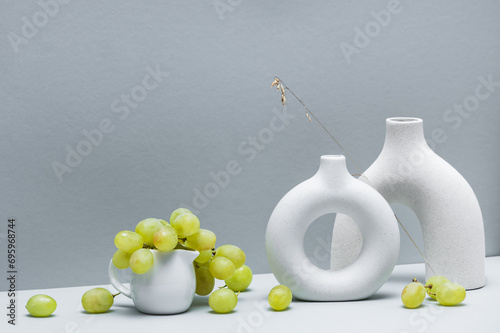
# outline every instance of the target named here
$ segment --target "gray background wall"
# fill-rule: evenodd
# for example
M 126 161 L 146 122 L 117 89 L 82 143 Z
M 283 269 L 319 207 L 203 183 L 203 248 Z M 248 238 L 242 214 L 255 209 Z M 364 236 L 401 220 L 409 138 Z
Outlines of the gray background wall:
M 342 153 L 316 122 L 309 124 L 300 105 L 289 96 L 288 112 L 293 116 L 283 130 L 266 137 L 271 120 L 281 108 L 277 92 L 269 87 L 275 75 L 280 76 L 310 107 L 362 168 L 367 168 L 379 154 L 384 140 L 385 118 L 393 116 L 423 117 L 426 135 L 436 128 L 443 128 L 447 139 L 435 146 L 435 151 L 459 170 L 475 189 L 484 215 L 487 255 L 500 255 L 499 197 L 500 86 L 493 87 L 490 96 L 462 116 L 452 108 L 474 94 L 482 76 L 500 82 L 500 3 L 493 1 L 403 1 L 378 32 L 372 13 L 388 9 L 388 1 L 106 1 L 75 1 L 48 8 L 49 16 L 36 1 L 0 1 L 0 138 L 1 266 L 6 270 L 7 218 L 17 219 L 17 249 L 18 289 L 42 288 L 107 283 L 107 264 L 114 251 L 113 237 L 120 230 L 133 228 L 142 217 L 167 217 L 182 203 L 193 207 L 194 194 L 212 181 L 211 174 L 225 169 L 228 161 L 237 161 L 241 170 L 198 212 L 203 226 L 217 233 L 218 244 L 233 243 L 242 246 L 255 273 L 269 272 L 264 249 L 265 226 L 275 205 L 287 191 L 316 172 L 320 155 Z M 323 218 L 310 229 L 306 242 L 309 253 L 328 241 L 333 219 Z M 418 222 L 408 208 L 394 207 L 418 243 L 422 243 Z M 356 29 L 373 28 L 369 41 L 357 40 L 358 52 L 346 58 L 340 46 L 355 45 Z M 404 234 L 399 263 L 423 261 Z M 169 72 L 153 90 L 141 89 L 148 69 Z M 101 143 L 98 135 L 91 146 L 86 145 L 84 132 L 101 128 L 105 129 Z M 250 141 L 260 133 L 268 140 L 252 153 Z M 80 160 L 66 161 L 69 149 L 89 153 Z M 52 165 L 56 162 L 71 169 L 58 179 Z M 124 99 L 133 92 L 139 102 L 127 105 Z M 324 266 L 328 259 L 317 263 Z

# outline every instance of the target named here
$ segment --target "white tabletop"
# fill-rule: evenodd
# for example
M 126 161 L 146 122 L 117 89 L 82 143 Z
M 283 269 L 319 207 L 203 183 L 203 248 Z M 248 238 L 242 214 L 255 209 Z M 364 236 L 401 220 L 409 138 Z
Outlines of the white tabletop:
M 467 297 L 462 305 L 451 307 L 445 307 L 427 299 L 419 309 L 404 309 L 400 299 L 401 289 L 415 277 L 423 282 L 424 269 L 423 264 L 397 265 L 391 277 L 377 293 L 368 300 L 348 302 L 303 302 L 294 300 L 287 311 L 277 312 L 270 309 L 267 303 L 267 293 L 277 282 L 272 274 L 256 274 L 249 290 L 240 294 L 237 308 L 230 314 L 214 314 L 208 306 L 208 297 L 196 296 L 191 308 L 183 314 L 163 316 L 144 315 L 135 309 L 131 300 L 122 295 L 116 296 L 114 305 L 108 313 L 95 315 L 85 313 L 80 302 L 83 293 L 94 286 L 18 291 L 16 326 L 8 325 L 6 314 L 1 315 L 1 332 L 51 332 L 55 333 L 114 332 L 223 332 L 233 333 L 268 332 L 398 332 L 404 333 L 421 332 L 500 332 L 500 257 L 491 257 L 486 259 L 487 269 L 487 286 L 481 289 L 467 292 Z M 24 307 L 29 297 L 39 293 L 50 295 L 58 302 L 58 308 L 52 316 L 45 318 L 35 318 L 30 316 Z M 5 314 L 8 303 L 7 292 L 1 292 L 1 301 Z M 102 287 L 115 291 L 109 284 Z

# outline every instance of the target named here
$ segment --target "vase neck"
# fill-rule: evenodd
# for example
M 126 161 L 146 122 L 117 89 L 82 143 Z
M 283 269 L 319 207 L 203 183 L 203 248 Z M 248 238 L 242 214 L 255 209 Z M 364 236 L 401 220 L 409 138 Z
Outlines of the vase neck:
M 322 155 L 320 161 L 320 166 L 318 171 L 316 175 L 330 179 L 335 179 L 350 178 L 351 176 L 347 169 L 345 156 L 341 155 Z
M 397 149 L 402 148 L 407 149 L 413 147 L 421 146 L 428 147 L 427 143 L 424 136 L 423 125 L 422 119 L 405 117 L 397 117 L 395 118 L 390 118 L 386 119 L 386 134 L 384 146 L 384 149 Z

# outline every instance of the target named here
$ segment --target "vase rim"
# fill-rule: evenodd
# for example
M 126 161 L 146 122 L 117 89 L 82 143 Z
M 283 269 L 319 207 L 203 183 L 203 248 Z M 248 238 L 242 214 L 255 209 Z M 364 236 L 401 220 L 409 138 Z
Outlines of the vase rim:
M 420 118 L 412 117 L 390 117 L 392 118 L 387 118 L 387 123 L 407 123 L 405 124 L 412 123 L 421 123 L 424 121 Z
M 188 248 L 183 249 L 179 248 L 175 248 L 169 251 L 162 251 L 155 248 L 149 248 L 150 251 L 154 253 L 169 253 L 178 252 L 182 252 L 182 251 L 190 253 L 192 252 L 196 252 L 196 250 Z
M 336 175 L 335 177 L 343 178 L 347 176 L 351 177 L 351 174 L 348 172 L 346 164 L 346 159 L 344 155 L 322 155 L 320 159 L 320 164 L 318 169 L 317 174 L 322 175 L 327 178 L 331 180 L 332 175 Z

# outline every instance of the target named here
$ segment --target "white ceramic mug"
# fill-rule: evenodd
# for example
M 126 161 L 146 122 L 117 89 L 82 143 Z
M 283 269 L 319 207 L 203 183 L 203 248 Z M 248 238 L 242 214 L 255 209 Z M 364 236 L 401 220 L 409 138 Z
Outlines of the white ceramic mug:
M 154 256 L 154 263 L 152 268 L 148 272 L 141 274 L 132 273 L 130 289 L 123 285 L 119 280 L 117 276 L 117 269 L 111 261 L 108 270 L 110 281 L 115 288 L 124 295 L 132 299 L 137 309 L 141 312 L 149 314 L 174 314 L 186 311 L 190 306 L 194 297 L 196 286 L 196 281 L 193 261 L 199 253 L 196 251 L 190 251 L 178 249 L 173 251 L 163 252 L 156 250 L 151 250 Z

